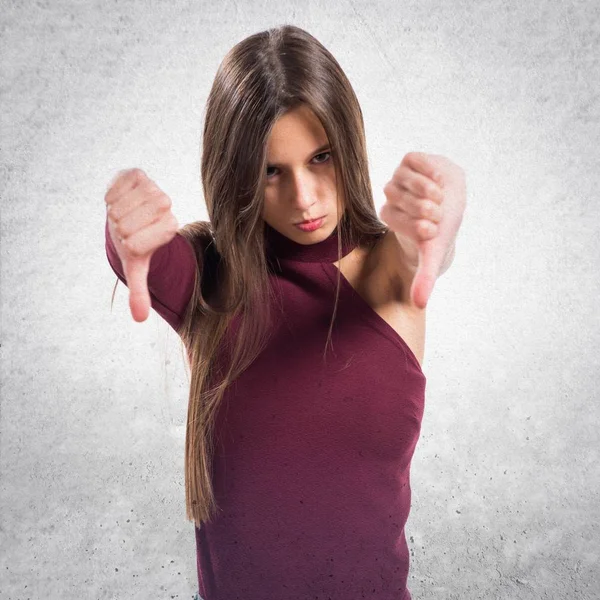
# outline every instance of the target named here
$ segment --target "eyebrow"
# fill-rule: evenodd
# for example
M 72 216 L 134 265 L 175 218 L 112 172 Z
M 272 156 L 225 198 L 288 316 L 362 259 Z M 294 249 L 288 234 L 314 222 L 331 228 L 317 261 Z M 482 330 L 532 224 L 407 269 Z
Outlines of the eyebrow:
M 328 149 L 330 149 L 331 146 L 329 142 L 327 142 L 313 151 L 314 152 L 311 152 L 307 158 L 311 158 L 317 154 L 318 154 Z M 269 163 L 268 162 L 267 167 L 279 167 L 286 166 L 279 163 Z

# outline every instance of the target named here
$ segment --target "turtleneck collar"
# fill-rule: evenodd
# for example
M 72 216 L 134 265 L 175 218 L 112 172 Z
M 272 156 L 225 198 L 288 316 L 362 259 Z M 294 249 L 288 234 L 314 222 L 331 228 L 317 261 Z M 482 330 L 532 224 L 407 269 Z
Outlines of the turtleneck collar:
M 334 262 L 338 260 L 338 225 L 333 231 L 330 236 L 319 242 L 308 244 L 301 244 L 282 234 L 265 222 L 265 248 L 267 257 L 302 262 Z M 342 237 L 342 257 L 350 253 L 356 245 L 347 241 Z

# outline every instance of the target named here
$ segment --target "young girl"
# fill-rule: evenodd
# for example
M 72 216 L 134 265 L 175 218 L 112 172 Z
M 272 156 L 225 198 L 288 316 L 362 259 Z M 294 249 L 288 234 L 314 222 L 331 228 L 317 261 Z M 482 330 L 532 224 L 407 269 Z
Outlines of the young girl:
M 168 198 L 139 168 L 121 172 L 107 193 L 106 250 L 111 267 L 130 290 L 130 308 L 135 321 L 145 320 L 151 305 L 177 332 L 186 347 L 191 376 L 187 423 L 185 470 L 187 516 L 195 523 L 199 593 L 203 600 L 285 600 L 371 598 L 382 600 L 411 600 L 407 584 L 410 561 L 405 532 L 411 497 L 409 471 L 423 416 L 426 378 L 422 370 L 425 330 L 424 301 L 436 277 L 449 266 L 464 203 L 455 199 L 451 220 L 442 208 L 443 188 L 457 171 L 447 160 L 410 153 L 385 189 L 388 227 L 377 218 L 371 191 L 362 114 L 352 87 L 334 57 L 312 36 L 298 27 L 287 25 L 250 36 L 235 46 L 221 63 L 207 102 L 202 155 L 202 182 L 210 222 L 194 222 L 179 229 Z

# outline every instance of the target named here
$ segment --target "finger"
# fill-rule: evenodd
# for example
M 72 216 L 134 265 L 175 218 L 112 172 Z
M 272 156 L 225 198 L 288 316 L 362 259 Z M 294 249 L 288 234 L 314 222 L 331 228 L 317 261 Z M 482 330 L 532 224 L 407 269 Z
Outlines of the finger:
M 107 193 L 110 189 L 116 182 L 120 177 L 128 171 L 127 169 L 121 169 L 116 173 L 108 184 L 106 190 Z
M 442 202 L 444 197 L 442 188 L 428 177 L 421 174 L 411 169 L 405 167 L 401 170 L 399 169 L 397 174 L 394 175 L 393 182 L 400 188 L 408 189 L 414 196 L 421 198 L 426 198 L 430 199 L 438 204 Z
M 410 294 L 414 303 L 421 308 L 425 308 L 432 291 L 434 287 L 442 264 L 445 259 L 445 253 L 435 241 L 429 240 L 419 244 L 419 265 L 412 282 Z
M 114 231 L 122 244 L 125 240 L 130 240 L 137 232 L 146 228 L 159 220 L 162 214 L 157 212 L 156 207 L 150 203 L 141 199 L 139 204 L 133 207 L 123 216 L 116 219 L 113 215 L 109 214 L 108 219 L 113 223 Z
M 443 186 L 443 179 L 441 174 L 435 164 L 431 159 L 431 156 L 426 153 L 420 152 L 408 152 L 405 156 L 402 162 L 404 164 L 408 164 L 412 169 L 438 183 L 438 185 Z
M 435 223 L 439 223 L 441 221 L 444 211 L 443 205 L 431 200 L 427 198 L 418 198 L 410 191 L 392 182 L 392 190 L 386 187 L 387 194 L 392 192 L 392 196 L 397 204 L 399 205 L 395 207 L 408 213 L 411 217 L 421 219 L 427 219 Z
M 132 257 L 142 257 L 170 241 L 176 233 L 178 228 L 178 223 L 173 213 L 169 211 L 154 222 L 128 235 L 123 236 L 122 243 Z
M 150 296 L 147 283 L 150 261 L 150 255 L 142 258 L 134 258 L 126 260 L 123 264 L 124 272 L 129 292 L 129 304 L 131 313 L 135 321 L 143 321 L 148 317 L 150 306 Z
M 410 295 L 411 303 L 420 309 L 425 309 L 434 286 L 436 280 L 424 275 L 418 268 L 417 271 L 413 277 L 410 290 Z
M 125 193 L 135 188 L 143 181 L 148 178 L 142 169 L 135 168 L 119 171 L 113 179 L 105 195 L 105 202 L 107 205 L 111 205 Z
M 171 219 L 166 221 L 166 224 L 173 226 L 173 222 L 177 223 L 171 211 L 171 201 L 169 197 L 164 194 L 158 198 L 149 198 L 146 193 L 140 194 L 136 194 L 136 190 L 130 193 L 133 195 L 124 208 L 120 202 L 116 210 L 125 210 L 130 209 L 121 217 L 115 217 L 113 214 L 108 217 L 114 224 L 115 231 L 120 238 L 124 239 L 128 239 L 140 230 L 144 230 L 152 225 L 165 222 L 164 219 Z M 135 203 L 131 208 L 129 202 Z
M 118 222 L 144 204 L 148 203 L 148 207 L 156 205 L 156 212 L 163 212 L 171 207 L 171 199 L 153 182 L 149 180 L 148 181 L 139 183 L 136 187 L 122 194 L 117 201 L 110 205 L 108 212 L 113 221 Z
M 438 225 L 426 219 L 413 218 L 405 211 L 393 206 L 388 203 L 383 206 L 380 212 L 380 217 L 383 222 L 387 224 L 390 229 L 410 239 L 417 241 L 425 241 L 434 238 L 438 232 Z
M 422 219 L 438 225 L 441 221 L 443 216 L 443 206 L 436 203 L 428 199 L 421 198 L 415 201 L 407 203 L 406 209 L 410 216 L 416 219 Z

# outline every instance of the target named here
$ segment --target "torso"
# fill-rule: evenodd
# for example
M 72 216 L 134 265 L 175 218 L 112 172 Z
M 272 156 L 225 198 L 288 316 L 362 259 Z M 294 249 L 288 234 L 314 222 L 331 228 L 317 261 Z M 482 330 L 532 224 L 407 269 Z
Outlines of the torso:
M 425 330 L 426 322 L 425 309 L 420 309 L 410 302 L 410 284 L 412 277 L 409 271 L 402 267 L 401 250 L 393 231 L 388 231 L 381 241 L 371 250 L 361 247 L 357 247 L 339 261 L 333 263 L 340 271 L 356 291 L 371 307 L 379 315 L 397 332 L 410 348 L 422 366 L 424 357 Z

